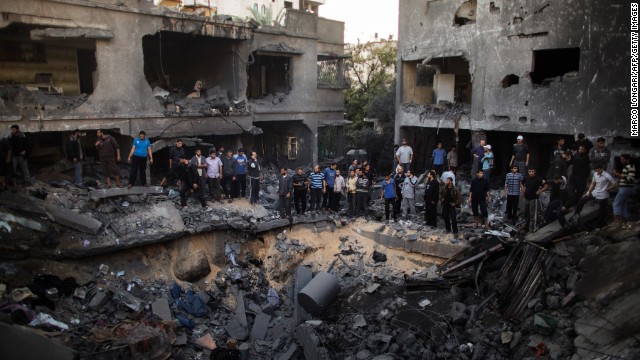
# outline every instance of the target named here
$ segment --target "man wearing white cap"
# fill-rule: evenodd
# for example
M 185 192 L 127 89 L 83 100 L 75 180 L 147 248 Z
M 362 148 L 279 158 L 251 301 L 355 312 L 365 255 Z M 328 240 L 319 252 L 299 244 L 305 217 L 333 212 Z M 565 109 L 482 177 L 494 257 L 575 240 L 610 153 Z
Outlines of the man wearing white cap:
M 529 164 L 530 155 L 528 147 L 523 141 L 523 136 L 518 134 L 517 139 L 517 143 L 513 145 L 513 149 L 512 156 L 510 163 L 510 167 L 514 165 L 518 167 L 521 174 L 525 175 Z
M 493 154 L 491 145 L 487 145 L 483 148 L 485 148 L 485 153 L 482 159 L 482 169 L 484 173 L 484 178 L 488 181 L 490 180 L 490 176 L 493 168 L 494 166 L 494 154 Z

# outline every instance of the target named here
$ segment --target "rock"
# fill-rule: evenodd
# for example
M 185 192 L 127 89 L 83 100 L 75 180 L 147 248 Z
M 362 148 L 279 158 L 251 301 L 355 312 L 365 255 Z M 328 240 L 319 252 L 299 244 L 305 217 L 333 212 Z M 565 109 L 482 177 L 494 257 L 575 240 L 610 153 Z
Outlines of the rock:
M 559 308 L 560 304 L 560 301 L 558 296 L 556 295 L 547 295 L 546 300 L 547 308 L 553 310 Z
M 469 317 L 466 312 L 467 312 L 467 308 L 465 304 L 457 302 L 453 302 L 451 308 L 450 315 L 452 319 L 452 322 L 457 325 L 463 325 L 468 321 Z
M 98 310 L 104 306 L 108 300 L 107 293 L 103 291 L 96 293 L 92 299 L 91 300 L 88 306 L 89 308 L 94 310 Z
M 184 281 L 194 282 L 208 275 L 211 271 L 208 259 L 205 251 L 201 249 L 193 253 L 185 254 L 177 260 L 174 269 L 174 273 L 177 278 Z
M 511 342 L 513 338 L 513 333 L 509 331 L 505 331 L 507 332 L 502 332 L 501 337 L 502 344 L 507 344 Z
M 356 353 L 356 358 L 360 360 L 367 360 L 371 357 L 371 353 L 369 350 L 365 349 L 358 351 L 357 355 Z
M 211 350 L 213 350 L 217 348 L 216 344 L 211 335 L 211 334 L 207 333 L 195 341 L 196 344 L 204 348 Z
M 353 322 L 352 328 L 359 328 L 363 327 L 367 325 L 367 323 L 363 316 L 359 314 L 354 317 Z

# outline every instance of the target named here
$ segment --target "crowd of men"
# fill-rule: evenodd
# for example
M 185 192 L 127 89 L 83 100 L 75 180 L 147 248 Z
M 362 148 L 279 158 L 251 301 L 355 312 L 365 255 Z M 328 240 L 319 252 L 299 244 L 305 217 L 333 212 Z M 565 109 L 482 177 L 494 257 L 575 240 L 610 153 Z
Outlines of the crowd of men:
M 548 173 L 543 178 L 531 164 L 535 162 L 522 135 L 518 135 L 510 153 L 509 170 L 504 179 L 504 194 L 507 200 L 505 217 L 515 225 L 520 215 L 525 219 L 521 229 L 525 232 L 538 225 L 538 214 L 543 215 L 544 222 L 559 221 L 562 226 L 570 226 L 573 219 L 566 219 L 567 209 L 575 206 L 574 216 L 579 216 L 585 204 L 594 199 L 600 208 L 597 221 L 602 224 L 607 220 L 610 192 L 618 190 L 612 207 L 616 222 L 621 223 L 630 219 L 627 202 L 634 191 L 636 180 L 635 167 L 629 154 L 622 154 L 620 158 L 621 168 L 613 170 L 611 174 L 605 171 L 611 160 L 611 153 L 604 138 L 598 138 L 595 145 L 583 134 L 579 134 L 572 148 L 566 146 L 564 137 L 559 137 L 552 149 Z M 291 218 L 293 207 L 298 216 L 322 212 L 338 212 L 343 210 L 342 199 L 346 199 L 345 210 L 352 216 L 368 215 L 368 208 L 378 194 L 384 203 L 384 220 L 416 219 L 416 199 L 418 178 L 413 171 L 414 153 L 405 138 L 400 146 L 394 146 L 394 169 L 380 181 L 380 193 L 373 193 L 376 178 L 370 164 L 354 160 L 344 177 L 335 162 L 323 169 L 317 164 L 308 175 L 300 166 L 292 175 L 283 166 L 277 177 L 278 183 L 279 211 L 282 218 Z M 233 151 L 222 146 L 205 149 L 196 147 L 194 156 L 188 157 L 182 140 L 178 139 L 169 151 L 168 172 L 159 185 L 175 185 L 179 189 L 181 206 L 187 206 L 187 195 L 191 192 L 204 208 L 207 201 L 232 203 L 237 197 L 248 197 L 251 204 L 258 203 L 262 178 L 260 161 L 255 150 L 247 156 L 243 148 Z M 447 152 L 439 141 L 431 153 L 431 168 L 426 175 L 424 197 L 424 216 L 426 225 L 436 229 L 438 222 L 438 208 L 445 224 L 445 231 L 457 234 L 456 209 L 462 205 L 462 195 L 455 181 L 458 168 L 458 151 L 454 145 Z M 483 226 L 488 228 L 489 204 L 491 200 L 490 181 L 496 164 L 492 146 L 480 139 L 479 146 L 471 150 L 472 166 L 468 201 L 474 218 L 474 227 Z M 27 161 L 30 144 L 17 125 L 11 125 L 11 135 L 0 142 L 1 155 L 5 160 L 0 166 L 1 186 L 7 188 L 7 178 L 16 187 L 16 175 L 20 169 L 26 184 L 32 183 Z M 119 166 L 121 155 L 118 141 L 103 130 L 98 130 L 95 145 L 102 167 L 106 188 L 112 187 L 112 177 L 117 187 L 123 187 Z M 140 131 L 127 156 L 130 165 L 129 188 L 137 184 L 148 187 L 146 169 L 154 160 L 150 142 L 144 131 Z M 74 185 L 82 185 L 82 172 L 85 155 L 80 139 L 85 134 L 76 129 L 70 136 L 66 146 L 67 160 L 74 166 Z M 550 201 L 543 212 L 539 199 L 544 191 L 549 191 Z

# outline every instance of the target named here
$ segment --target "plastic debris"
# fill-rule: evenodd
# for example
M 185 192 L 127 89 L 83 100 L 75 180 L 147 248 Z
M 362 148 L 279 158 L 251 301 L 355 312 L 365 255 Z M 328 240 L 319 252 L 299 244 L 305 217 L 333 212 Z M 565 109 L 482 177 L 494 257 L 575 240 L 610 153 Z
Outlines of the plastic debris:
M 67 330 L 70 328 L 64 323 L 56 320 L 48 314 L 44 313 L 41 313 L 36 316 L 36 318 L 29 323 L 29 326 L 36 327 L 45 325 L 55 327 L 63 330 Z

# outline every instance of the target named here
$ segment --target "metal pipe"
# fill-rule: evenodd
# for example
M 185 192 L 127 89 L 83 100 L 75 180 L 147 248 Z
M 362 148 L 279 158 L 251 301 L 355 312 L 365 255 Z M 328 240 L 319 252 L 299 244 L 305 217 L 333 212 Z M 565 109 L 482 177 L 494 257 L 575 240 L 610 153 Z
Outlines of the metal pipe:
M 335 277 L 325 272 L 319 272 L 297 295 L 298 301 L 303 308 L 309 313 L 315 316 L 321 315 L 332 301 L 340 294 L 340 287 Z

